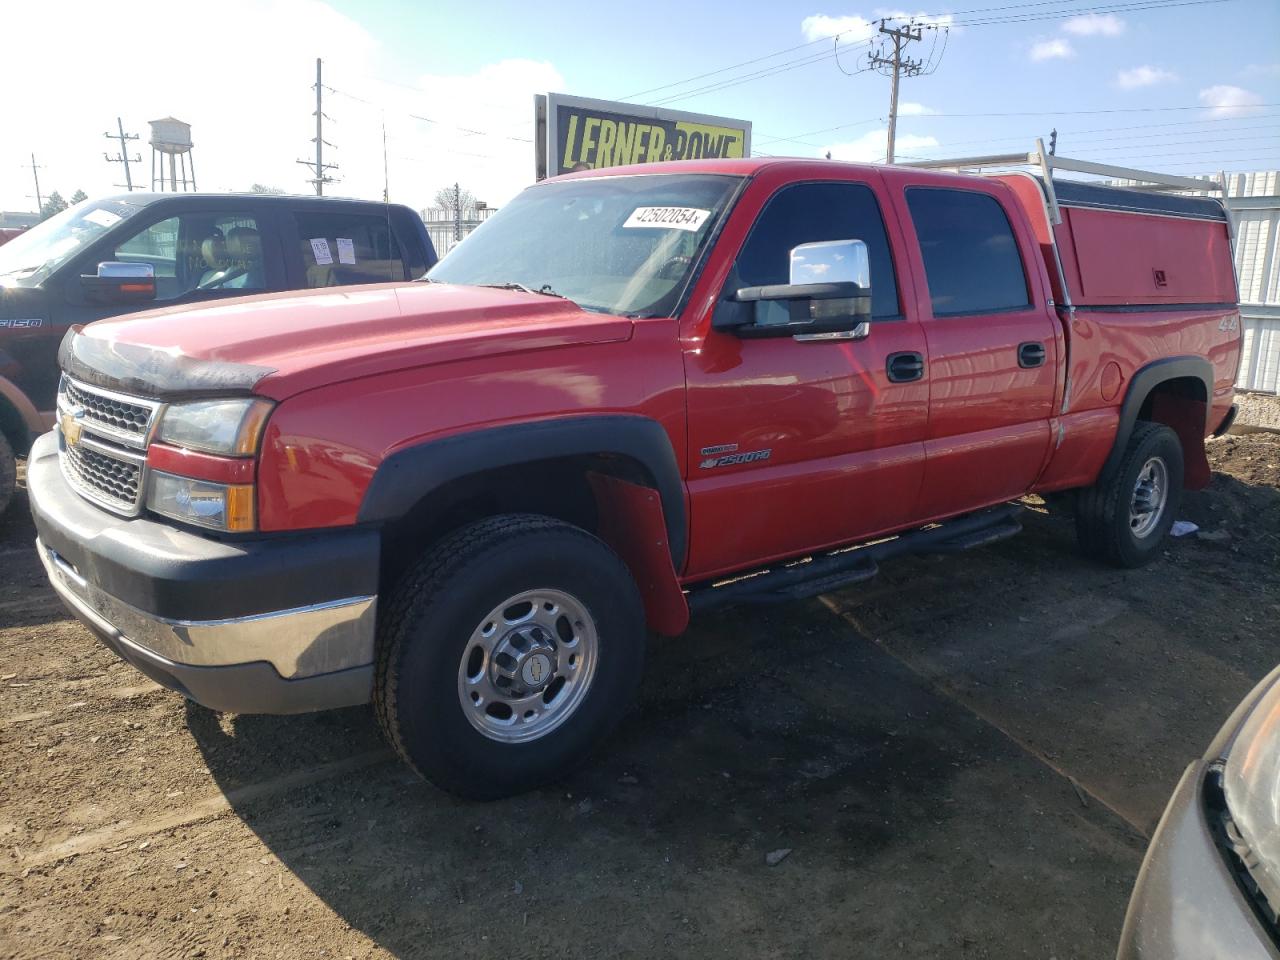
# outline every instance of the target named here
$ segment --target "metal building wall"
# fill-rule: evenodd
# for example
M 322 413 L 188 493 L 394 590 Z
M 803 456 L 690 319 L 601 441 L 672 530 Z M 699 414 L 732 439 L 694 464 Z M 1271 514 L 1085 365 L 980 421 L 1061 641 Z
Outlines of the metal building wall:
M 1280 170 L 1228 175 L 1228 200 L 1236 225 L 1235 255 L 1240 294 L 1243 335 L 1241 362 L 1237 386 L 1242 389 L 1280 394 L 1280 264 L 1276 261 L 1280 246 Z

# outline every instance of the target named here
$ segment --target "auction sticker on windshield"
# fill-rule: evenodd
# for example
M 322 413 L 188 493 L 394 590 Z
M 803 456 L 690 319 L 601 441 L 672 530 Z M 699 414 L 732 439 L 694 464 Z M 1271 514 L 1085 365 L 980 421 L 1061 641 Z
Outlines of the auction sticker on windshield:
M 623 228 L 648 228 L 675 229 L 693 232 L 698 230 L 710 214 L 710 210 L 684 207 L 646 207 L 637 207 L 623 224 Z
M 99 208 L 90 211 L 85 214 L 83 219 L 104 227 L 110 227 L 121 220 L 120 216 L 106 209 Z

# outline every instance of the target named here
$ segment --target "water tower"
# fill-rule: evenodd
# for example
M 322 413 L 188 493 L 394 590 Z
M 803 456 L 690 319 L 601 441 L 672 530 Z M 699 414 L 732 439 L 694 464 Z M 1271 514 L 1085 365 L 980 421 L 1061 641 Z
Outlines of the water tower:
M 171 117 L 150 121 L 150 144 L 152 148 L 152 190 L 177 192 L 180 188 L 183 192 L 196 190 L 192 152 L 191 128 L 189 124 Z M 166 159 L 168 166 L 167 176 L 165 169 Z M 157 176 L 157 159 L 159 167 Z

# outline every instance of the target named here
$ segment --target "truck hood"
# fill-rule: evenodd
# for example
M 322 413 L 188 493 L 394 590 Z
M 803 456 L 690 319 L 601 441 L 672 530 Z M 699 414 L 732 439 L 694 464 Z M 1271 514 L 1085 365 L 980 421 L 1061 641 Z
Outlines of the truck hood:
M 252 391 L 278 400 L 320 385 L 403 369 L 472 358 L 629 339 L 634 324 L 629 319 L 584 311 L 568 300 L 517 291 L 417 282 L 252 296 L 199 307 L 173 307 L 94 323 L 64 339 L 59 362 L 68 374 L 106 388 L 161 398 Z

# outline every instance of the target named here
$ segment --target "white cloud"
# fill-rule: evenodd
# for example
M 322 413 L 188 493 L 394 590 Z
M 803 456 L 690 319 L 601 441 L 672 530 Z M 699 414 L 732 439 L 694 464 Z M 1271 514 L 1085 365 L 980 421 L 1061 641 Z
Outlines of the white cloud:
M 921 116 L 935 114 L 935 110 L 920 103 L 912 102 L 900 102 L 898 108 L 898 112 L 900 116 Z
M 1257 94 L 1239 87 L 1230 85 L 1216 85 L 1199 91 L 1199 99 L 1209 110 L 1210 116 L 1223 118 L 1246 116 L 1260 112 L 1260 106 L 1263 102 L 1263 98 Z
M 834 17 L 823 14 L 807 16 L 801 23 L 801 31 L 807 41 L 817 41 L 839 35 L 841 43 L 849 43 L 868 39 L 877 34 L 877 26 L 860 16 L 855 15 Z
M 854 141 L 834 144 L 821 148 L 818 155 L 823 157 L 829 151 L 833 159 L 857 162 L 883 162 L 886 156 L 887 144 L 887 127 L 869 131 Z M 920 150 L 939 146 L 938 140 L 932 136 L 899 133 L 895 139 L 895 153 L 903 158 Z
M 122 114 L 126 131 L 143 134 L 130 151 L 142 153 L 142 164 L 134 167 L 135 180 L 150 184 L 146 121 L 172 115 L 192 124 L 195 170 L 201 190 L 246 190 L 256 181 L 297 193 L 310 192 L 307 169 L 294 161 L 312 155 L 315 57 L 324 58 L 324 83 L 351 96 L 325 92 L 327 161 L 337 163 L 340 181 L 325 189 L 335 195 L 381 198 L 383 185 L 382 122 L 386 122 L 391 200 L 417 207 L 427 206 L 437 188 L 458 181 L 488 202 L 500 206 L 533 178 L 531 93 L 565 89 L 564 80 L 551 63 L 526 60 L 496 61 L 468 75 L 433 75 L 410 78 L 407 87 L 370 78 L 394 76 L 378 41 L 358 22 L 320 0 L 221 0 L 218 16 L 199 21 L 156 2 L 129 4 L 125 18 L 118 6 L 63 0 L 5 6 L 5 36 L 46 35 L 51 23 L 75 23 L 75 29 L 58 31 L 56 64 L 38 44 L 8 44 L 5 75 L 39 77 L 38 95 L 7 97 L 4 110 L 8 135 L 0 141 L 0 209 L 31 209 L 32 176 L 20 166 L 36 153 L 43 193 L 57 189 L 65 198 L 80 187 L 93 196 L 113 192 L 124 171 L 103 159 L 103 150 L 116 154 L 119 145 L 102 137 Z M 111 83 L 85 87 L 85 78 L 108 68 Z
M 1133 89 L 1161 84 L 1175 81 L 1178 77 L 1173 73 L 1164 69 L 1145 65 L 1123 70 L 1117 74 L 1116 83 L 1121 89 Z
M 1063 30 L 1076 36 L 1117 36 L 1123 33 L 1125 29 L 1125 21 L 1112 14 L 1087 14 L 1069 18 L 1062 25 Z
M 1062 38 L 1053 38 L 1034 42 L 1030 49 L 1029 54 L 1031 61 L 1039 62 L 1054 59 L 1069 59 L 1075 57 L 1075 51 L 1070 42 Z

